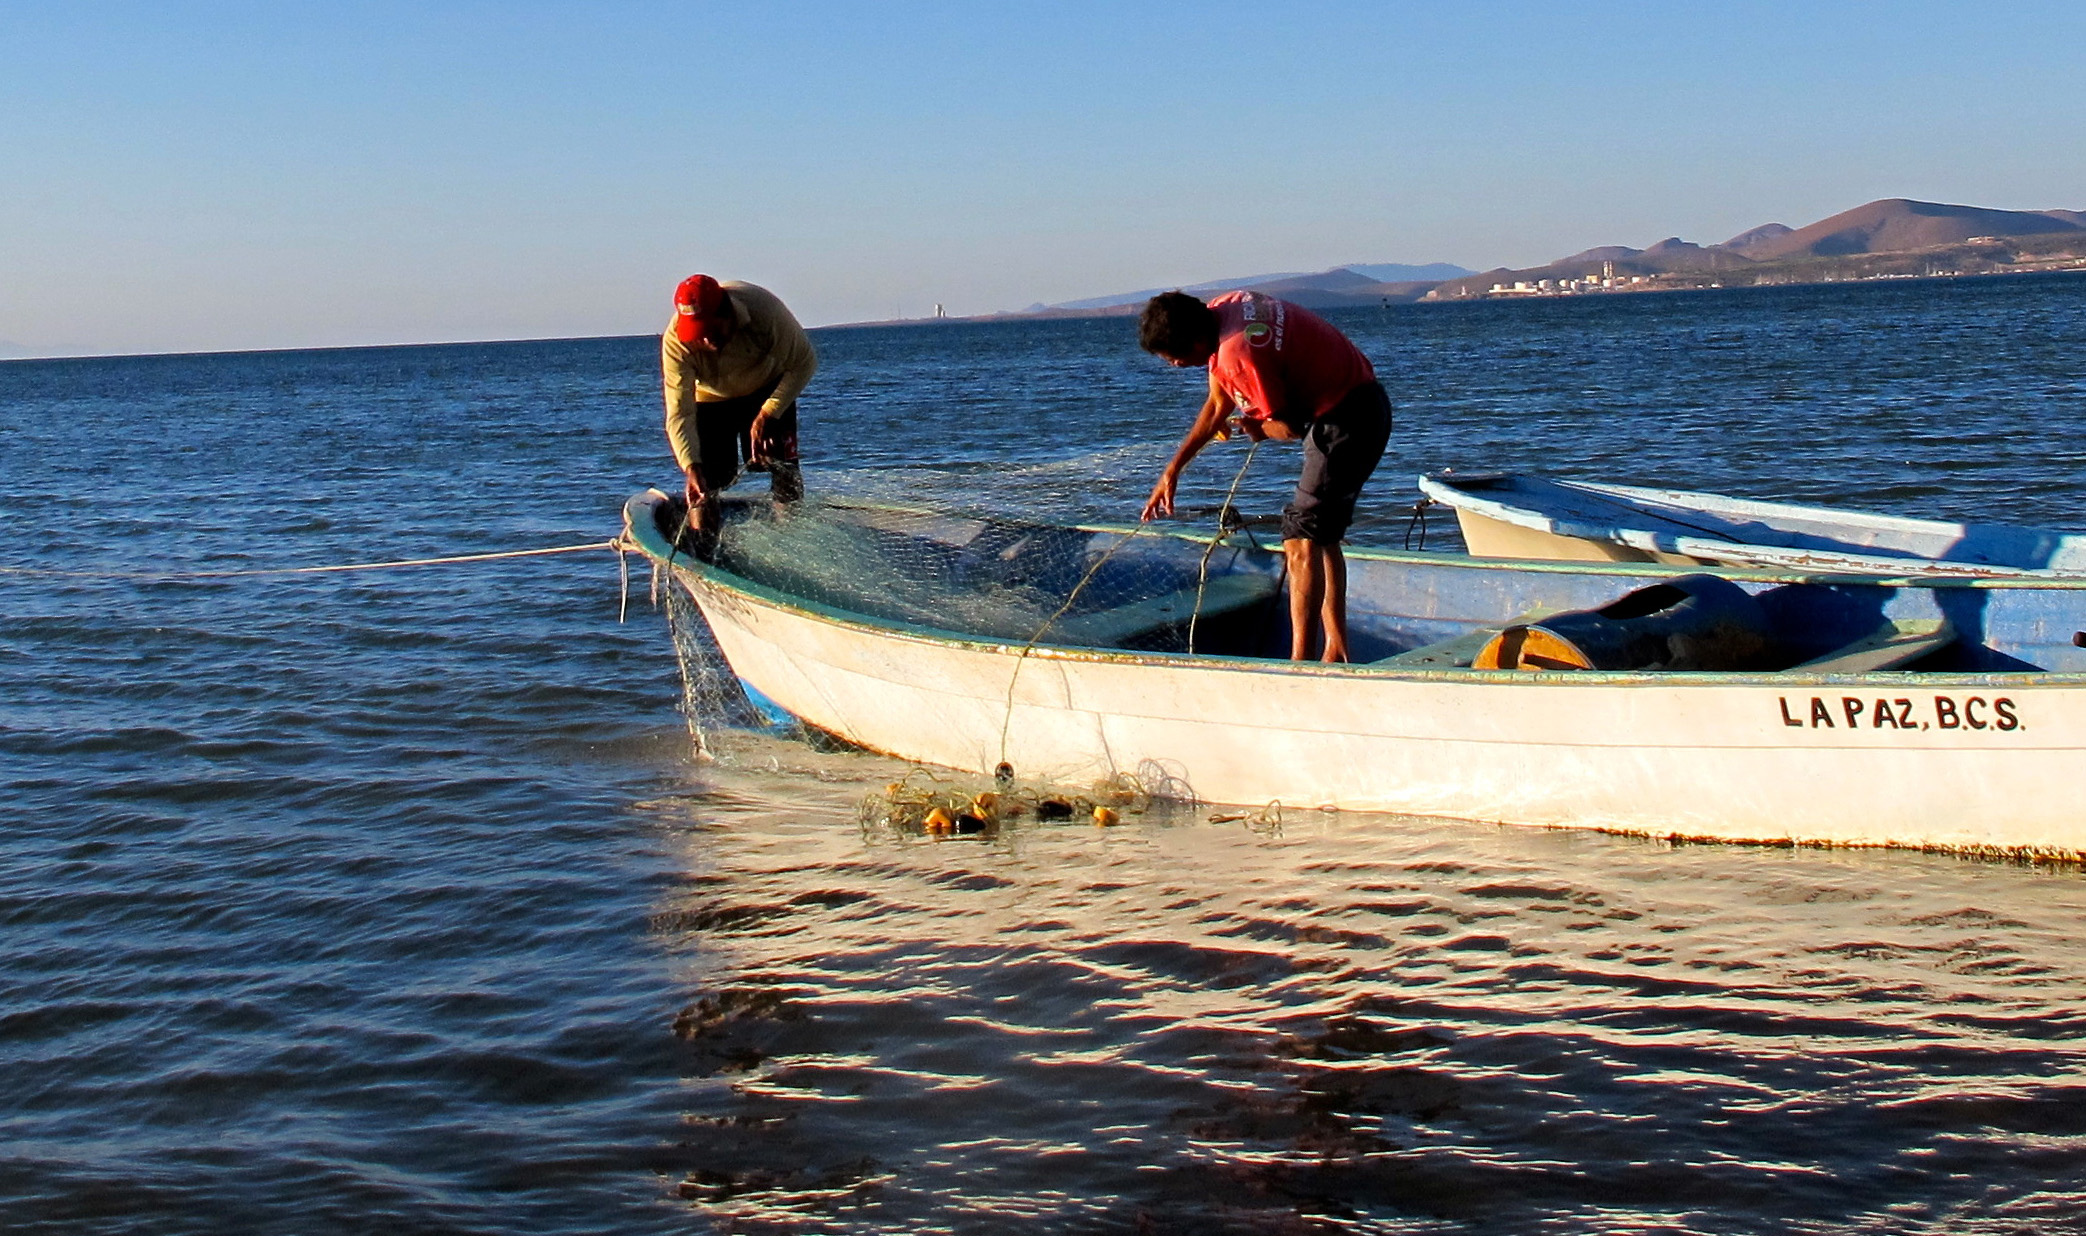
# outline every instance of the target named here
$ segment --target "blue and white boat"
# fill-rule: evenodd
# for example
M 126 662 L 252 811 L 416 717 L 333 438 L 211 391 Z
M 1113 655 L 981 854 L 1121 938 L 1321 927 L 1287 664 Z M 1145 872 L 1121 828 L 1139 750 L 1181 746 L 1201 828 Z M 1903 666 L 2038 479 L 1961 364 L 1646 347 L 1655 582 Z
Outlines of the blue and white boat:
M 1290 663 L 1279 551 L 1149 528 L 1056 526 L 975 516 L 810 501 L 784 519 L 760 503 L 733 505 L 714 563 L 675 547 L 673 500 L 653 490 L 626 504 L 626 538 L 698 604 L 735 675 L 802 721 L 860 746 L 911 760 L 989 775 L 1004 760 L 1023 778 L 1080 783 L 1118 773 L 1161 774 L 1208 803 L 1337 808 L 1731 841 L 1909 847 L 2076 858 L 2086 851 L 2086 579 L 1826 573 L 1589 562 L 1532 562 L 1354 548 L 1348 555 L 1352 664 Z
M 1703 493 L 1551 479 L 1507 473 L 1440 471 L 1420 478 L 1424 496 L 1454 509 L 1469 552 L 1486 557 L 1708 564 L 1797 570 L 2002 576 L 2086 576 L 2086 534 L 2005 525 L 1956 523 L 1743 499 Z

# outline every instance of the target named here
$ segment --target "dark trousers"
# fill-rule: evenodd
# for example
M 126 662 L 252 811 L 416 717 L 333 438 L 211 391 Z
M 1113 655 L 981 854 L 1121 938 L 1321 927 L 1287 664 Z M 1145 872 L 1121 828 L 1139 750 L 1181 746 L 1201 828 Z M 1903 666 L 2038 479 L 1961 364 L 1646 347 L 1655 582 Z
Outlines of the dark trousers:
M 799 462 L 797 405 L 793 402 L 770 418 L 768 461 L 763 464 L 752 465 L 753 451 L 750 429 L 761 408 L 773 392 L 774 383 L 747 396 L 697 403 L 695 417 L 697 468 L 706 492 L 714 495 L 730 487 L 748 467 L 770 472 L 771 493 L 778 502 L 796 502 L 803 497 L 803 486 Z

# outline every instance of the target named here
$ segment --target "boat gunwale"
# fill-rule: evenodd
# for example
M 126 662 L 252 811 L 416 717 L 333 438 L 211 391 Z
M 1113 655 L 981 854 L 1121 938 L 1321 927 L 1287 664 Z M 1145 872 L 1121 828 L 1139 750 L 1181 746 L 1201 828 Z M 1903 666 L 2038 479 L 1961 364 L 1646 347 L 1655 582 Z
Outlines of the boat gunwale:
M 1694 534 L 1630 527 L 1623 522 L 1592 523 L 1583 511 L 1566 518 L 1464 488 L 1457 480 L 1492 483 L 1502 479 L 1519 484 L 1529 479 L 1613 504 L 1618 511 L 1673 521 L 1676 517 L 1645 509 L 1645 504 L 1688 510 L 1684 504 L 1660 499 L 1691 496 L 1721 500 L 1729 511 L 1760 515 L 1820 510 L 1859 526 L 1913 530 L 1923 534 L 1968 533 L 1975 525 L 1786 503 L 1772 503 L 1707 494 L 1507 474 L 1472 473 L 1460 478 L 1452 472 L 1421 474 L 1417 485 L 1427 499 L 1514 527 L 1561 537 L 1673 555 L 1750 559 L 1753 565 L 1705 564 L 1703 570 L 1744 570 L 1812 574 L 1806 568 L 1775 564 L 1775 560 L 1826 557 L 1848 563 L 1874 563 L 1875 567 L 1842 566 L 1828 573 L 1874 582 L 1904 581 L 1921 586 L 1945 582 L 2049 589 L 2086 587 L 2086 571 L 1949 561 L 1910 554 L 1763 545 L 1700 528 Z M 2055 529 L 2032 529 L 2061 536 L 2086 538 L 2086 533 Z M 1722 518 L 1716 507 L 1703 505 L 1702 512 Z M 1625 568 L 1653 564 L 1621 563 Z
M 1653 507 L 1669 507 L 1679 511 L 1697 510 L 1721 516 L 1728 512 L 1752 516 L 1801 515 L 1822 511 L 1834 521 L 1871 529 L 1909 531 L 1935 535 L 1964 534 L 1977 526 L 1959 521 L 1936 520 L 1878 512 L 1747 498 L 1703 492 L 1584 481 L 1562 478 L 1544 478 L 1548 483 L 1587 494 Z M 1698 503 L 1689 502 L 1694 499 L 1708 499 Z
M 1271 673 L 1287 677 L 1320 677 L 1498 686 L 1719 686 L 1961 689 L 1971 687 L 2086 688 L 2086 671 L 1985 671 L 1939 672 L 1888 670 L 1858 674 L 1779 671 L 1535 671 L 1512 669 L 1422 668 L 1116 649 L 991 638 L 847 610 L 777 589 L 674 551 L 649 523 L 630 518 L 633 509 L 666 497 L 658 490 L 634 495 L 625 505 L 625 527 L 633 545 L 655 563 L 707 585 L 824 623 L 905 641 L 1020 658 L 1165 667 L 1192 665 L 1235 672 Z M 1772 570 L 1684 568 L 1638 563 L 1582 564 L 1363 550 L 1348 555 L 1502 571 L 1546 567 L 1560 573 L 1583 573 L 1581 565 L 1596 565 L 1615 575 L 1706 573 L 1787 583 L 1856 583 L 1867 586 L 1981 585 L 2022 581 L 1962 577 L 1890 579 L 1842 572 L 1815 575 Z M 1073 525 L 1080 532 L 1126 532 L 1137 526 Z M 1201 540 L 1162 529 L 1161 535 Z M 2086 589 L 2086 577 L 2067 581 Z

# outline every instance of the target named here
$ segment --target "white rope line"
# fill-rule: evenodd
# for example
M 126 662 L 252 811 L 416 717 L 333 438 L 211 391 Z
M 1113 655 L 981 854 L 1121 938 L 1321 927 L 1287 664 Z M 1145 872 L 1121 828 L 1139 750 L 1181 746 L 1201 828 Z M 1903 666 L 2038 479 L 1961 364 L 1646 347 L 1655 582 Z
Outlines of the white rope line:
M 1017 654 L 1007 690 L 999 748 L 1000 763 L 1004 766 L 1015 700 L 1015 690 L 1023 664 L 1048 630 L 1071 609 L 1085 587 L 1116 552 L 1149 527 L 1149 523 L 1141 522 L 1108 548 L 1080 579 L 1061 606 L 1038 628 Z M 1210 557 L 1229 532 L 1223 525 L 1223 514 L 1231 508 L 1237 492 L 1255 457 L 1260 441 L 1256 438 L 1249 445 L 1245 458 L 1228 491 L 1219 513 L 1219 529 L 1202 556 L 1199 565 L 1197 595 L 1188 630 L 1188 651 L 1193 653 L 1195 630 L 1202 606 Z
M 1007 689 L 999 752 L 1001 765 L 1005 765 L 1007 743 L 1015 701 L 1015 690 L 1022 667 L 1030 653 L 1050 628 L 1072 608 L 1084 588 L 1116 552 L 1149 526 L 1141 521 L 1106 549 L 1074 586 L 1064 603 L 1038 627 L 1017 655 Z
M 620 536 L 608 544 L 617 554 L 619 574 L 619 625 L 626 623 L 629 604 L 629 579 L 628 552 L 635 547 Z
M 1207 583 L 1209 562 L 1219 545 L 1228 537 L 1230 529 L 1225 526 L 1225 517 L 1234 511 L 1233 504 L 1238 490 L 1253 461 L 1261 440 L 1256 438 L 1250 443 L 1245 457 L 1219 509 L 1218 518 L 1218 530 L 1203 553 L 1198 566 L 1197 594 L 1187 631 L 1187 652 L 1193 655 L 1200 612 L 1203 606 Z
M 495 552 L 366 563 L 353 563 L 291 568 L 262 568 L 210 571 L 156 572 L 126 572 L 106 570 L 67 570 L 15 567 L 0 567 L 0 574 L 71 578 L 154 580 L 178 580 L 282 576 L 391 569 L 520 558 L 580 552 L 621 549 L 620 539 L 611 541 L 524 550 Z

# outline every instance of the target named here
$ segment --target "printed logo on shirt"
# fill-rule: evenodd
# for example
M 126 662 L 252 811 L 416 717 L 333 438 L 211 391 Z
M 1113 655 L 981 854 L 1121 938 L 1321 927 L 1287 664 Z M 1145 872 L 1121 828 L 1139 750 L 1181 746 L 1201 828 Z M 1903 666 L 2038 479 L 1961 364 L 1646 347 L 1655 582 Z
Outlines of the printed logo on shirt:
M 1250 346 L 1264 346 L 1272 340 L 1274 335 L 1273 329 L 1265 322 L 1254 321 L 1246 324 L 1243 329 L 1243 334 Z

